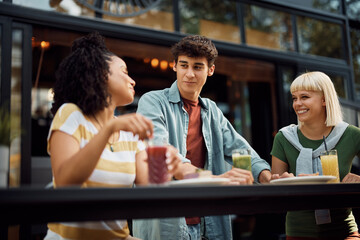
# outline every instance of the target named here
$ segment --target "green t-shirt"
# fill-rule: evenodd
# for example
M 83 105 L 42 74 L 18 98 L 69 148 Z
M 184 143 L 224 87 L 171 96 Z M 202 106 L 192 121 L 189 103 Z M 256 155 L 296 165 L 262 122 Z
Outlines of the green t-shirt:
M 291 211 L 287 213 L 286 220 L 286 233 L 288 236 L 299 237 L 342 237 L 358 230 L 355 220 L 352 213 L 351 209 L 330 209 L 331 223 L 318 225 L 316 223 L 314 210 L 306 211 Z M 360 158 L 360 129 L 354 126 L 349 125 L 335 147 L 337 151 L 338 155 L 340 179 L 342 180 L 351 170 L 352 162 L 356 155 Z M 275 137 L 271 155 L 278 158 L 282 161 L 288 164 L 290 173 L 296 174 L 296 160 L 300 152 L 289 142 L 280 131 Z M 303 147 L 308 148 L 317 149 L 321 144 L 323 140 L 311 140 L 307 138 L 298 130 L 299 141 Z

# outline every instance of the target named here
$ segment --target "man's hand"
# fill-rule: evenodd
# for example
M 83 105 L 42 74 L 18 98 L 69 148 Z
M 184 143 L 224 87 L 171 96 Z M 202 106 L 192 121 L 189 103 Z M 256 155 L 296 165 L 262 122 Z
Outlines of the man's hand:
M 254 180 L 253 176 L 251 172 L 252 171 L 245 170 L 238 168 L 232 168 L 231 170 L 223 174 L 216 176 L 213 177 L 217 177 L 226 178 L 230 179 L 230 184 L 238 185 L 242 185 L 253 184 Z

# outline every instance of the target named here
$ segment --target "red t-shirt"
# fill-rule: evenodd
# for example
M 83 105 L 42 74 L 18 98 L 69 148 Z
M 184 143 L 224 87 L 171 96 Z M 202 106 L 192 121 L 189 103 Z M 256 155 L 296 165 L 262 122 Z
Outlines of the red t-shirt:
M 186 158 L 190 160 L 193 165 L 199 168 L 204 168 L 205 163 L 206 149 L 205 144 L 202 133 L 201 108 L 198 101 L 194 102 L 186 99 L 182 99 L 184 104 L 184 107 L 187 112 L 189 116 L 189 121 L 187 137 L 186 143 L 187 149 Z M 200 217 L 193 217 L 189 218 L 186 218 L 186 223 L 191 225 L 200 223 Z

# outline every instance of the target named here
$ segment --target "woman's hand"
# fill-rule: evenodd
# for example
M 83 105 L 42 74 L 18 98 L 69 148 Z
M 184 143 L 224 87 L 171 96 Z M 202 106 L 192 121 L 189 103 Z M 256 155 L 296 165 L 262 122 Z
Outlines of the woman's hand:
M 343 178 L 342 182 L 345 183 L 360 183 L 360 176 L 352 173 L 349 173 Z
M 147 118 L 139 114 L 133 113 L 131 114 L 127 114 L 119 116 L 111 121 L 112 132 L 117 132 L 121 130 L 126 131 L 132 132 L 134 135 L 138 135 L 140 140 L 141 139 L 142 140 L 153 137 L 153 125 L 151 121 Z
M 238 168 L 232 168 L 231 170 L 223 174 L 216 176 L 213 177 L 217 177 L 226 178 L 230 179 L 230 184 L 238 185 L 242 185 L 253 184 L 254 180 L 253 176 L 251 172 L 251 171 L 246 170 Z
M 285 178 L 294 177 L 294 174 L 292 173 L 284 172 L 280 175 L 281 174 L 272 174 L 272 180 L 276 179 Z

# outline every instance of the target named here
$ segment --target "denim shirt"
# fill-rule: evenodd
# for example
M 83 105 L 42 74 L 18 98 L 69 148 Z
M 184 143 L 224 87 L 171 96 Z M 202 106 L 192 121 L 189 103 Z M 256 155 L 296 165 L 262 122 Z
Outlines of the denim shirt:
M 232 161 L 232 150 L 236 148 L 251 148 L 252 162 L 252 173 L 256 182 L 262 170 L 270 170 L 270 165 L 255 152 L 244 138 L 238 134 L 231 124 L 212 100 L 199 97 L 199 103 L 201 107 L 202 131 L 207 151 L 205 162 L 205 169 L 211 170 L 214 175 L 219 175 L 224 173 L 231 169 Z M 154 127 L 154 137 L 166 138 L 169 143 L 178 149 L 184 163 L 185 162 L 192 162 L 185 158 L 187 150 L 186 143 L 189 120 L 188 114 L 184 108 L 177 85 L 177 81 L 175 81 L 170 88 L 162 90 L 152 91 L 145 94 L 139 100 L 137 112 L 152 120 Z M 210 239 L 231 239 L 231 222 L 229 216 L 213 216 L 209 217 L 205 217 L 205 226 L 206 236 Z

